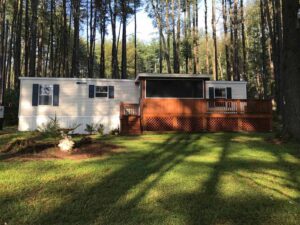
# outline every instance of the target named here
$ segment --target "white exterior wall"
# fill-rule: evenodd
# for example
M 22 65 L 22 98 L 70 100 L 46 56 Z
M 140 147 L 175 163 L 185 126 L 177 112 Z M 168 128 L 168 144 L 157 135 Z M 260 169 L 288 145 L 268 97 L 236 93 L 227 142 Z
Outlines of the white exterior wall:
M 247 82 L 241 81 L 206 81 L 206 97 L 208 100 L 209 96 L 209 87 L 220 88 L 224 88 L 231 87 L 232 89 L 232 99 L 247 99 Z
M 87 124 L 94 123 L 102 123 L 105 127 L 105 133 L 107 133 L 111 130 L 120 127 L 120 102 L 133 103 L 139 103 L 139 87 L 135 84 L 134 80 L 121 80 L 99 79 L 55 78 L 21 78 L 20 98 L 19 107 L 19 131 L 26 131 L 35 130 L 40 126 L 48 122 L 50 117 L 57 116 L 59 122 L 62 127 L 71 127 L 75 124 L 82 124 L 76 131 L 76 133 L 84 133 Z M 60 88 L 59 95 L 59 106 L 32 106 L 32 88 L 33 84 L 47 84 L 51 85 L 58 84 Z M 89 98 L 89 85 L 102 86 L 114 86 L 114 99 L 94 98 Z M 75 84 L 78 82 L 86 82 L 86 84 Z

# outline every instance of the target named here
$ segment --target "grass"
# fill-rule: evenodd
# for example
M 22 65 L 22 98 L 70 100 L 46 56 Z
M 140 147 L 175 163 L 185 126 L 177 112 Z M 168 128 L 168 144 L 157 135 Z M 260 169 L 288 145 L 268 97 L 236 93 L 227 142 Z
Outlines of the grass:
M 139 137 L 105 137 L 100 140 L 122 146 L 122 151 L 118 154 L 106 157 L 79 161 L 65 160 L 31 161 L 0 161 L 0 224 L 68 224 L 126 224 L 130 225 L 141 224 L 210 224 L 243 225 L 250 224 L 261 225 L 266 224 L 277 225 L 300 224 L 300 145 L 293 143 L 277 145 L 264 141 L 272 134 L 215 133 L 217 134 L 172 134 L 146 135 Z

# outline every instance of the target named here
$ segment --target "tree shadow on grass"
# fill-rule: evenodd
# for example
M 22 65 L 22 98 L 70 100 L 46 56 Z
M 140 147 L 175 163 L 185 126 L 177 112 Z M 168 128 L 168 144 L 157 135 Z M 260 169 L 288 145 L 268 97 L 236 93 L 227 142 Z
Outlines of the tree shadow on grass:
M 230 143 L 230 135 L 226 134 L 218 140 L 222 142 L 222 150 L 219 156 L 219 160 L 212 166 L 212 171 L 209 177 L 204 184 L 201 184 L 199 190 L 191 193 L 181 193 L 168 195 L 160 200 L 164 208 L 168 209 L 170 213 L 180 215 L 185 218 L 187 224 L 199 224 L 203 225 L 218 224 L 225 224 L 240 225 L 253 224 L 257 225 L 264 224 L 297 224 L 300 220 L 300 204 L 292 201 L 298 201 L 298 199 L 293 198 L 277 189 L 257 182 L 251 177 L 245 177 L 235 172 L 242 169 L 248 172 L 259 170 L 280 168 L 290 174 L 290 181 L 294 184 L 293 188 L 299 191 L 299 183 L 297 182 L 296 175 L 291 171 L 295 171 L 295 164 L 293 170 L 289 170 L 293 165 L 283 161 L 283 157 L 274 152 L 278 159 L 278 165 L 273 163 L 260 161 L 260 158 L 256 161 L 252 160 L 234 159 L 228 157 L 230 153 L 233 149 L 229 149 Z M 242 178 L 234 182 L 240 181 L 243 185 L 250 186 L 249 182 L 245 182 L 245 178 L 261 188 L 276 192 L 285 199 L 281 199 L 273 198 L 258 191 L 256 195 L 247 193 L 236 193 L 232 196 L 226 196 L 221 190 L 221 180 L 223 175 L 233 176 L 237 175 Z M 252 146 L 254 143 L 249 142 L 247 145 Z M 270 151 L 268 148 L 264 151 Z
M 201 138 L 200 134 L 195 135 L 179 134 L 170 135 L 168 139 L 162 143 L 157 144 L 153 144 L 152 151 L 146 153 L 132 159 L 124 166 L 101 179 L 83 192 L 76 193 L 67 201 L 50 211 L 41 215 L 32 222 L 35 224 L 90 224 L 96 223 L 105 224 L 117 224 L 130 223 L 135 220 L 139 221 L 137 224 L 143 223 L 144 218 L 139 218 L 139 215 L 146 215 L 136 206 L 154 185 L 168 172 L 188 156 L 197 152 L 200 148 L 193 148 L 193 143 Z M 122 199 L 126 194 L 145 181 L 150 175 L 155 177 L 143 187 L 139 189 L 139 193 L 131 199 L 122 204 Z M 86 163 L 102 163 L 100 160 Z M 153 219 L 157 220 L 157 216 Z M 126 222 L 127 219 L 131 220 Z
M 240 193 L 230 196 L 224 196 L 221 189 L 222 178 L 228 174 L 233 175 L 239 170 L 249 171 L 271 169 L 278 169 L 278 165 L 273 162 L 264 161 L 259 159 L 255 160 L 248 160 L 228 157 L 232 150 L 231 140 L 234 134 L 213 134 L 214 142 L 218 149 L 218 157 L 216 162 L 195 161 L 185 161 L 190 156 L 206 153 L 205 146 L 201 146 L 198 141 L 202 138 L 203 134 L 174 134 L 162 142 L 143 142 L 152 149 L 144 152 L 128 152 L 126 157 L 113 156 L 110 160 L 127 160 L 120 168 L 105 175 L 101 174 L 93 178 L 95 182 L 83 189 L 73 191 L 71 186 L 70 192 L 64 202 L 40 214 L 30 222 L 34 224 L 168 224 L 172 224 L 176 219 L 181 218 L 177 224 L 230 224 L 234 225 L 255 224 L 270 224 L 277 219 L 277 224 L 281 224 L 289 220 L 291 225 L 299 217 L 299 206 L 290 207 L 288 201 L 281 199 L 272 200 L 267 196 L 259 192 L 255 195 L 255 191 L 244 195 Z M 169 173 L 174 170 L 176 166 L 185 163 L 194 164 L 199 167 L 204 166 L 209 169 L 208 178 L 193 191 L 186 191 L 179 189 L 158 197 L 158 200 L 145 205 L 140 204 L 151 190 Z M 98 165 L 107 162 L 95 160 L 86 162 L 80 166 Z M 55 188 L 53 195 L 59 194 L 59 188 Z M 77 182 L 86 182 L 85 178 Z M 294 184 L 298 185 L 295 181 L 291 178 Z M 249 146 L 254 143 L 248 142 Z M 241 179 L 242 183 L 246 179 Z M 183 181 L 173 181 L 179 183 Z M 287 213 L 288 209 L 292 213 Z

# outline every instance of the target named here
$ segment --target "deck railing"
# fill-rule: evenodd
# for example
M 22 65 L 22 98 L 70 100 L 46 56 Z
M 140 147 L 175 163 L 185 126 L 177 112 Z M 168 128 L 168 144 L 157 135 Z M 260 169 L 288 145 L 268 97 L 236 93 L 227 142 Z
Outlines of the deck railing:
M 229 113 L 236 114 L 271 114 L 272 112 L 272 108 L 271 101 L 265 100 L 208 100 L 207 103 L 207 112 L 210 113 L 218 113 L 231 114 Z
M 135 104 L 125 103 L 121 102 L 120 107 L 120 117 L 127 116 L 139 116 L 140 114 L 140 108 L 139 104 Z
M 137 128 L 132 123 L 138 119 L 134 116 L 141 116 L 139 121 L 140 121 L 141 130 L 148 131 L 182 131 L 180 130 L 189 131 L 268 131 L 272 130 L 272 104 L 270 100 L 223 100 L 217 99 L 213 100 L 197 99 L 155 99 L 147 98 L 141 100 L 141 104 L 129 104 L 121 103 L 120 108 L 120 113 L 123 130 L 133 131 Z
M 224 114 L 251 114 L 253 115 L 258 114 L 272 114 L 272 106 L 271 101 L 267 100 L 222 100 L 218 99 L 212 100 L 202 100 L 180 99 L 145 99 L 142 101 L 143 115 L 186 115 L 184 116 L 192 115 L 209 114 L 213 113 Z M 120 105 L 120 116 L 140 116 L 140 104 L 123 103 L 123 101 Z

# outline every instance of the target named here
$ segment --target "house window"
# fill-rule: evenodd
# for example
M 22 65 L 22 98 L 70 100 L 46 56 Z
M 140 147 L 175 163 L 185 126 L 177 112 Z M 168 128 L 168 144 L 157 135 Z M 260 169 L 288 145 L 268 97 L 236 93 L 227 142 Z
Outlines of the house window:
M 52 105 L 53 103 L 53 85 L 39 85 L 39 95 L 38 97 L 39 101 L 39 105 Z
M 95 95 L 97 98 L 108 98 L 108 86 L 96 86 Z
M 190 79 L 178 79 L 174 80 L 170 79 L 164 79 L 166 80 L 160 79 L 162 80 L 147 80 L 146 83 L 146 97 L 149 98 L 193 98 L 198 99 L 203 98 L 203 82 L 202 80 Z
M 215 88 L 215 98 L 226 98 L 226 88 Z

